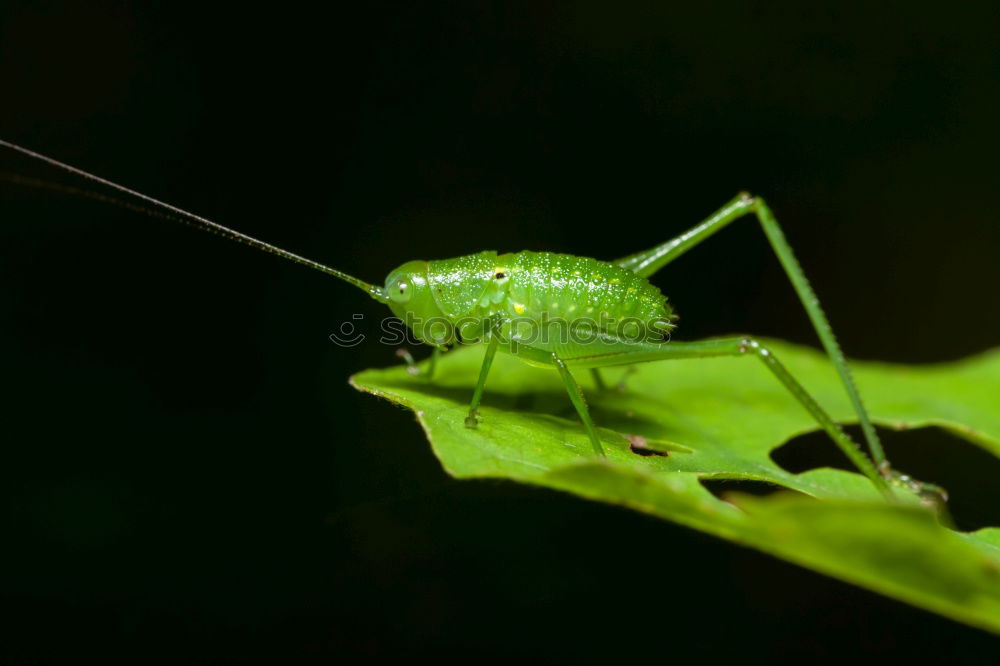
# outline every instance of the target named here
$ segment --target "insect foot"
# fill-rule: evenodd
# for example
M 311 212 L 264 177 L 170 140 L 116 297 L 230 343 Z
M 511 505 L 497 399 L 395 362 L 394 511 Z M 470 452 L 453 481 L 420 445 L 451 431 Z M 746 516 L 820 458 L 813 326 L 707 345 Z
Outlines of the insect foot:
M 947 518 L 947 509 L 948 493 L 944 488 L 935 484 L 920 481 L 906 474 L 890 469 L 883 471 L 891 486 L 908 489 L 919 497 L 922 505 L 933 510 L 940 516 Z
M 400 348 L 396 350 L 395 355 L 407 364 L 407 373 L 413 376 L 419 376 L 421 373 L 420 369 L 412 355 L 406 348 Z
M 479 409 L 473 409 L 465 419 L 464 424 L 467 428 L 474 429 L 478 426 L 478 422 Z

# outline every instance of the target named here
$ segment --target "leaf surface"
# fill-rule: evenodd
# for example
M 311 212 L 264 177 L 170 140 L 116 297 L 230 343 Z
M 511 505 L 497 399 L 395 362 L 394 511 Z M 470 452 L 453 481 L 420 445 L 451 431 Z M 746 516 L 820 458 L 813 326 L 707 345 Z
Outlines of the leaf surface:
M 817 429 L 810 416 L 758 361 L 750 357 L 670 361 L 636 366 L 625 391 L 596 391 L 586 370 L 574 373 L 584 387 L 608 457 L 597 459 L 555 372 L 527 366 L 510 356 L 499 355 L 491 372 L 477 429 L 465 428 L 464 420 L 483 354 L 482 348 L 466 347 L 443 356 L 434 382 L 409 375 L 404 367 L 365 371 L 350 378 L 353 386 L 413 410 L 446 472 L 458 478 L 501 478 L 553 488 L 594 500 L 626 506 L 737 542 L 962 621 L 1000 634 L 1000 529 L 990 528 L 966 535 L 946 528 L 913 497 L 900 494 L 898 503 L 888 505 L 860 474 L 825 468 L 792 475 L 774 463 L 769 453 L 793 437 Z M 1000 349 L 959 362 L 924 367 L 858 362 L 851 366 L 875 423 L 897 430 L 937 425 L 1000 456 Z M 854 422 L 850 404 L 826 357 L 809 348 L 769 340 L 768 345 L 823 406 L 840 422 Z M 791 491 L 761 498 L 735 494 L 719 499 L 705 488 L 701 479 L 760 480 Z M 625 371 L 603 371 L 612 382 Z

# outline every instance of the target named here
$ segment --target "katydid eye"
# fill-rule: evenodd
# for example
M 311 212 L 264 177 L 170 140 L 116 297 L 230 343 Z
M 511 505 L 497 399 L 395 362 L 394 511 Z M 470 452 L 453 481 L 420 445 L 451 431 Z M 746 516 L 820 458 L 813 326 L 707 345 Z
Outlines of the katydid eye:
M 410 300 L 412 289 L 410 281 L 405 278 L 398 278 L 388 287 L 388 295 L 391 300 L 397 303 L 403 304 Z

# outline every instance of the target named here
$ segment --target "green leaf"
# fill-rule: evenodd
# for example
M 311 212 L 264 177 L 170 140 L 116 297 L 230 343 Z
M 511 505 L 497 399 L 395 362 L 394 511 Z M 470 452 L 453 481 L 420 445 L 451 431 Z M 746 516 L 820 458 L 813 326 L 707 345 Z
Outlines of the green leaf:
M 967 623 L 1000 633 L 1000 529 L 990 528 L 966 535 L 946 528 L 914 500 L 887 504 L 862 475 L 822 468 L 794 475 L 774 464 L 769 453 L 792 437 L 817 429 L 810 416 L 761 364 L 750 358 L 701 359 L 636 365 L 625 392 L 587 390 L 594 419 L 599 424 L 608 459 L 597 459 L 555 372 L 531 367 L 509 356 L 499 355 L 490 376 L 477 430 L 464 427 L 468 402 L 479 371 L 483 349 L 463 348 L 443 356 L 434 382 L 409 375 L 404 367 L 365 371 L 351 378 L 352 385 L 413 410 L 446 471 L 457 478 L 502 478 L 549 487 L 656 515 L 760 550 Z M 1000 446 L 1000 350 L 955 363 L 920 367 L 858 362 L 851 365 L 875 423 L 898 430 L 936 424 L 998 455 Z M 812 349 L 769 341 L 774 352 L 839 422 L 854 421 L 849 402 L 827 358 Z M 719 500 L 703 486 L 701 479 L 761 480 L 791 490 L 760 499 L 734 494 Z M 638 455 L 629 443 L 667 455 Z M 590 389 L 588 373 L 577 371 L 578 380 Z

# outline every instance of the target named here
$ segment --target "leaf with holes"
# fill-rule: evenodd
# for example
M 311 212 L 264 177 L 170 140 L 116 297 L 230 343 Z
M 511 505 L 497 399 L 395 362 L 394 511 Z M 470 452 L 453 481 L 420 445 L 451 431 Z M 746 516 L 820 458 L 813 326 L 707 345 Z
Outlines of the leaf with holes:
M 793 437 L 817 429 L 811 418 L 762 365 L 749 358 L 699 359 L 637 365 L 625 392 L 588 392 L 588 399 L 607 452 L 607 460 L 597 459 L 555 372 L 530 367 L 513 358 L 499 355 L 491 373 L 479 428 L 467 429 L 463 423 L 482 358 L 482 349 L 464 348 L 443 356 L 434 382 L 409 375 L 403 367 L 366 371 L 352 377 L 353 386 L 414 410 L 445 470 L 457 478 L 502 478 L 568 491 L 589 499 L 627 506 L 740 543 L 959 620 L 1000 633 L 1000 529 L 990 528 L 965 535 L 942 527 L 931 513 L 912 502 L 887 505 L 863 476 L 826 467 L 794 475 L 775 464 L 769 453 Z M 936 425 L 973 442 L 997 456 L 1000 452 L 1000 349 L 962 362 L 922 367 L 854 362 L 855 376 L 876 424 L 897 429 Z M 854 413 L 827 359 L 814 350 L 774 341 L 773 351 L 839 422 L 852 422 Z M 761 499 L 733 494 L 719 500 L 701 482 L 707 479 L 761 480 L 792 491 Z

